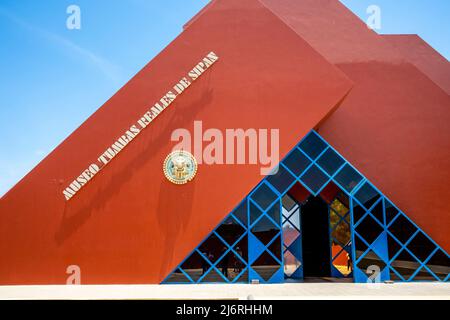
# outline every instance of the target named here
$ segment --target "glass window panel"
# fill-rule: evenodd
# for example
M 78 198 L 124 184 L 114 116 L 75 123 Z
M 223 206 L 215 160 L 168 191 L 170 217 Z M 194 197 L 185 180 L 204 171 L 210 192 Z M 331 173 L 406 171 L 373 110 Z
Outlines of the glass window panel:
M 251 202 L 250 203 L 250 224 L 252 224 L 263 214 L 256 206 L 256 205 Z
M 267 181 L 274 187 L 278 190 L 280 194 L 283 194 L 287 189 L 296 179 L 296 178 L 291 175 L 284 167 L 280 165 L 278 168 L 278 171 L 275 175 L 271 175 L 267 177 Z
M 224 251 L 228 248 L 227 247 L 214 233 L 199 247 L 199 251 L 212 263 L 215 263 L 220 257 Z
M 279 270 L 280 266 L 280 265 L 266 250 L 252 265 L 252 267 L 261 277 L 263 279 L 268 282 L 272 276 Z
M 251 198 L 264 210 L 265 210 L 277 199 L 277 195 L 264 183 L 262 183 L 252 195 Z
M 384 200 L 385 204 L 385 209 L 386 221 L 386 225 L 387 225 L 398 215 L 399 211 L 395 208 L 391 202 L 386 199 Z
M 248 261 L 248 238 L 246 234 L 235 246 L 234 249 L 236 253 L 240 255 L 243 259 L 244 261 Z
M 406 280 L 410 279 L 410 278 L 416 270 L 420 267 L 420 263 L 405 250 L 402 250 L 401 252 L 390 265 Z
M 255 224 L 251 231 L 264 245 L 267 245 L 275 236 L 279 231 L 278 227 L 273 224 L 266 216 L 264 216 Z
M 336 198 L 341 191 L 339 187 L 334 183 L 331 180 L 322 190 L 320 194 L 320 195 L 325 202 L 330 203 Z
M 234 280 L 242 271 L 245 267 L 245 265 L 240 258 L 235 255 L 232 251 L 230 251 L 217 263 L 217 268 L 230 282 Z
M 356 192 L 355 197 L 365 208 L 369 210 L 375 203 L 375 202 L 379 200 L 381 196 L 380 195 L 370 184 L 366 182 L 360 189 Z
M 393 281 L 398 282 L 402 282 L 405 280 L 401 278 L 397 275 L 398 274 L 394 272 L 392 268 L 390 268 L 390 280 Z
M 395 237 L 403 243 L 406 243 L 417 230 L 417 229 L 402 213 L 393 223 L 388 229 Z
M 350 208 L 350 203 L 349 198 L 346 193 L 341 190 L 338 193 L 336 198 L 347 208 Z
M 402 248 L 400 244 L 393 238 L 388 234 L 387 240 L 388 242 L 388 249 L 389 259 L 391 260 L 400 250 Z
M 301 178 L 301 181 L 305 183 L 313 192 L 318 192 L 324 185 L 328 180 L 328 178 L 317 166 L 313 165 Z
M 450 272 L 450 259 L 448 256 L 443 250 L 439 249 L 430 259 L 427 263 L 427 267 L 437 276 L 442 280 L 442 281 L 446 279 L 446 278 Z
M 347 276 L 352 272 L 352 263 L 351 254 L 344 250 L 342 250 L 338 256 L 334 258 L 333 262 L 332 262 L 334 266 L 342 275 L 346 277 Z
M 181 265 L 181 269 L 183 269 L 185 273 L 187 273 L 191 278 L 194 282 L 197 282 L 200 277 L 204 275 L 208 271 L 211 266 L 197 251 L 193 251 L 195 252 Z
M 307 200 L 311 193 L 304 187 L 302 183 L 298 182 L 288 191 L 290 197 L 292 197 L 299 205 L 304 203 Z
M 242 236 L 245 231 L 245 230 L 234 218 L 230 216 L 218 227 L 216 231 L 219 236 L 220 236 L 231 246 Z
M 407 246 L 410 251 L 418 258 L 422 261 L 425 261 L 436 248 L 436 246 L 432 242 L 423 232 L 419 232 Z
M 363 255 L 367 250 L 368 249 L 367 245 L 363 242 L 359 236 L 355 234 L 355 241 L 354 239 L 355 245 L 355 249 L 356 259 L 360 259 L 358 258 Z
M 284 272 L 287 277 L 291 277 L 295 272 L 301 265 L 301 263 L 288 249 L 284 254 Z
M 211 269 L 208 273 L 201 281 L 203 283 L 224 283 L 228 282 L 214 269 Z
M 424 266 L 414 277 L 414 281 L 438 281 Z
M 356 186 L 360 183 L 363 178 L 362 177 L 358 172 L 349 165 L 347 164 L 342 168 L 336 176 L 335 179 L 347 192 L 351 193 Z
M 330 205 L 331 208 L 342 217 L 345 217 L 349 210 L 348 207 L 343 204 L 340 200 L 336 198 Z
M 239 283 L 249 283 L 248 274 L 248 270 L 247 270 L 243 272 L 241 276 L 240 276 L 236 282 Z
M 366 214 L 366 210 L 361 206 L 358 204 L 354 203 L 353 212 L 353 217 L 355 225 L 357 223 L 358 223 L 361 218 Z
M 281 219 L 280 212 L 280 204 L 278 200 L 267 212 L 267 215 L 273 219 L 279 226 L 280 223 L 280 217 Z
M 278 236 L 270 245 L 268 248 L 269 251 L 281 261 L 281 236 Z
M 295 227 L 299 230 L 301 230 L 300 219 L 300 208 L 299 208 L 290 216 L 289 220 L 294 227 Z
M 341 221 L 332 232 L 331 236 L 336 240 L 337 240 L 340 245 L 344 246 L 348 244 L 351 238 L 350 230 L 350 226 L 343 220 L 341 220 Z
M 164 282 L 165 283 L 192 283 L 182 272 L 180 269 L 176 269 Z
M 340 221 L 341 217 L 338 215 L 332 210 L 330 210 L 330 227 L 332 231 Z
M 364 239 L 370 244 L 374 242 L 380 235 L 383 231 L 383 228 L 369 215 L 368 214 L 356 228 L 356 230 L 360 236 Z
M 339 168 L 344 164 L 344 160 L 332 149 L 330 147 L 319 159 L 317 162 L 330 176 L 334 175 Z
M 327 146 L 325 142 L 316 134 L 316 133 L 312 132 L 300 143 L 300 147 L 310 158 L 314 160 L 324 151 Z
M 375 205 L 376 206 L 372 208 L 371 212 L 374 217 L 378 219 L 378 221 L 382 224 L 384 224 L 383 209 L 383 205 L 382 201 L 380 201 Z
M 373 251 L 372 250 L 366 254 L 358 263 L 357 265 L 359 269 L 363 272 L 367 274 L 368 268 L 374 266 L 378 266 L 381 272 L 386 266 L 386 263 Z
M 303 173 L 306 168 L 311 164 L 311 162 L 302 152 L 297 149 L 294 149 L 294 150 L 283 162 L 292 172 L 298 176 Z
M 247 226 L 247 219 L 248 221 L 247 214 L 247 199 L 245 199 L 233 213 L 233 214 L 236 218 L 240 220 L 241 223 L 245 226 Z
M 295 200 L 291 198 L 287 193 L 282 199 L 282 205 L 288 212 L 292 210 L 294 206 L 298 205 L 297 204 Z
M 285 222 L 283 225 L 283 230 L 284 244 L 288 247 L 297 239 L 300 234 L 301 233 L 288 222 Z

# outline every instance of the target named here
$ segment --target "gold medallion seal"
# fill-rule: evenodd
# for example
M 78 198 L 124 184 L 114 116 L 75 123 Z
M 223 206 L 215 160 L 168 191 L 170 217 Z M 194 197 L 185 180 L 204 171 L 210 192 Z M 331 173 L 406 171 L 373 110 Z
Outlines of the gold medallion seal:
M 194 178 L 197 172 L 197 162 L 194 156 L 190 153 L 186 151 L 181 150 L 177 150 L 169 154 L 164 161 L 163 170 L 166 177 L 172 183 L 180 185 L 185 184 L 190 181 Z

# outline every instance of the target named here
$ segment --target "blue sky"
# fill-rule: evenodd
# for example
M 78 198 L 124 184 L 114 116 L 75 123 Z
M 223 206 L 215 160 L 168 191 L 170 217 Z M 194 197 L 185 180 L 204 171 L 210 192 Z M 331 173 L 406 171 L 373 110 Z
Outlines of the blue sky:
M 1 0 L 0 7 L 0 130 L 0 196 L 6 192 L 73 131 L 181 32 L 183 24 L 206 4 L 207 0 L 44 0 Z M 367 19 L 366 8 L 373 3 L 382 9 L 382 28 L 379 33 L 418 33 L 449 60 L 450 54 L 450 24 L 448 16 L 450 9 L 450 0 L 342 0 L 345 4 L 364 20 Z M 66 29 L 67 7 L 76 3 L 81 9 L 81 30 L 70 30 Z

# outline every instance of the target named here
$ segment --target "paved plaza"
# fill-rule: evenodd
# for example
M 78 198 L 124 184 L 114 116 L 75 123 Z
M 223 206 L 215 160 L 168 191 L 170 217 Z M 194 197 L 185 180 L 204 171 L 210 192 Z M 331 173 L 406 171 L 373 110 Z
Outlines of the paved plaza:
M 196 285 L 120 285 L 98 286 L 0 286 L 0 299 L 109 299 L 217 299 L 239 299 L 244 300 L 251 299 L 260 300 L 283 299 L 300 299 L 304 300 L 315 299 L 413 299 L 439 299 L 450 300 L 450 283 L 417 283 L 373 284 L 331 283 L 324 282 L 320 283 L 294 283 L 263 285 L 254 284 L 250 285 L 245 284 L 227 285 L 222 284 Z

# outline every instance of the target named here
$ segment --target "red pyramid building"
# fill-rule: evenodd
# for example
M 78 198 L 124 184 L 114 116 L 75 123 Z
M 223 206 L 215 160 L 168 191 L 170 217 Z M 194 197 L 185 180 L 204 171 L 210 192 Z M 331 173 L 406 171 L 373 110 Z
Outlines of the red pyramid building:
M 215 0 L 187 24 L 182 34 L 177 38 L 0 200 L 0 284 L 66 284 L 68 265 L 80 266 L 82 284 L 135 284 L 160 283 L 171 274 L 264 178 L 256 165 L 200 165 L 194 180 L 182 186 L 172 184 L 166 178 L 162 169 L 163 162 L 176 143 L 170 138 L 175 129 L 184 128 L 196 134 L 193 121 L 201 121 L 204 130 L 214 128 L 223 132 L 231 128 L 279 129 L 279 148 L 280 160 L 285 158 L 312 129 L 382 192 L 382 211 L 386 242 L 391 234 L 387 220 L 387 197 L 418 226 L 411 236 L 411 245 L 423 232 L 434 247 L 425 258 L 416 257 L 419 265 L 408 280 L 422 273 L 432 273 L 436 264 L 445 269 L 434 274 L 445 282 L 450 241 L 447 234 L 450 216 L 444 200 L 449 198 L 450 160 L 450 98 L 448 94 L 448 62 L 416 39 L 409 41 L 378 35 L 371 31 L 338 1 L 246 0 Z M 68 201 L 64 194 L 66 188 L 157 103 L 164 106 L 163 96 L 177 90 L 173 87 L 211 52 L 219 58 L 143 129 L 105 166 Z M 354 232 L 358 233 L 355 202 L 359 188 L 355 186 L 347 202 L 349 226 L 353 241 L 343 245 L 355 263 L 375 252 L 384 262 L 386 269 L 400 270 L 395 264 L 408 242 L 396 241 L 400 247 L 398 256 L 387 256 L 391 245 L 380 245 L 383 235 L 368 245 L 367 253 L 359 258 Z M 251 245 L 251 222 L 240 224 L 248 236 L 248 256 L 243 263 L 249 271 L 257 261 L 268 261 L 257 257 L 250 262 L 255 246 Z M 203 264 L 217 272 L 224 269 L 220 261 L 212 263 L 204 256 Z M 445 257 L 432 265 L 426 264 L 437 259 L 438 252 Z M 292 196 L 299 207 L 306 203 Z M 230 245 L 228 250 L 237 254 L 236 246 Z M 375 216 L 376 205 L 367 216 Z M 355 282 L 362 278 L 354 271 Z

